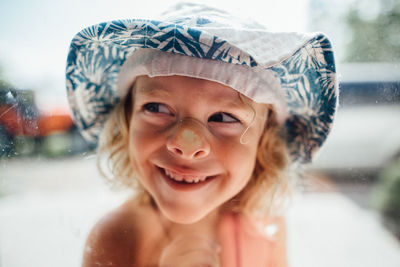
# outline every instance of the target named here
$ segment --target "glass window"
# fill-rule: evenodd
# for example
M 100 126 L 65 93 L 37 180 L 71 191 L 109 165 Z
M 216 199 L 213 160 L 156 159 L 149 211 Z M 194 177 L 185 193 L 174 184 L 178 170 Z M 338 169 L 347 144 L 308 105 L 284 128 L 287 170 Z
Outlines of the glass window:
M 290 266 L 381 266 L 383 260 L 387 267 L 400 266 L 400 30 L 400 0 L 338 0 L 266 1 L 255 1 L 237 4 L 226 1 L 201 1 L 254 19 L 274 30 L 319 31 L 326 32 L 334 44 L 340 88 L 339 105 L 332 132 L 313 164 L 304 167 L 299 175 L 296 189 L 286 216 L 288 258 Z M 105 1 L 88 2 L 75 0 L 63 1 L 4 0 L 0 4 L 0 121 L 0 266 L 80 266 L 86 238 L 93 225 L 101 216 L 124 201 L 129 192 L 110 188 L 96 168 L 95 146 L 84 139 L 75 126 L 68 107 L 65 89 L 65 62 L 71 37 L 84 27 L 103 21 L 122 18 L 144 18 L 159 13 L 172 3 L 161 2 Z

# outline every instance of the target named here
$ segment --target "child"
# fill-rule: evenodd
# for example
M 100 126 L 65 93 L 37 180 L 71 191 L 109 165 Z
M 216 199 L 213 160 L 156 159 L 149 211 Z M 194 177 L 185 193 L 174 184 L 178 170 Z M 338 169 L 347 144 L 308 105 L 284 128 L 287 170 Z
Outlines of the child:
M 256 23 L 236 19 L 224 12 L 196 4 L 181 4 L 166 12 L 160 20 L 123 20 L 100 24 L 84 29 L 73 39 L 68 57 L 67 74 L 68 96 L 75 120 L 86 139 L 99 143 L 99 162 L 105 157 L 111 170 L 114 181 L 134 189 L 136 194 L 121 206 L 104 217 L 91 231 L 85 249 L 83 266 L 286 266 L 284 224 L 279 212 L 280 201 L 284 199 L 288 181 L 286 171 L 288 164 L 309 162 L 326 138 L 331 126 L 336 106 L 336 80 L 333 55 L 329 41 L 321 34 L 280 33 L 268 31 Z

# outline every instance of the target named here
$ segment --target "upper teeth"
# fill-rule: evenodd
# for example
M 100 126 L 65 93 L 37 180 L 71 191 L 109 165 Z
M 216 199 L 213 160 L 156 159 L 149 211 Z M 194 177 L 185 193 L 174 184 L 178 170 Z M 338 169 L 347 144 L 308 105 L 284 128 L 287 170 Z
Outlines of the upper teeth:
M 206 180 L 207 176 L 198 176 L 188 175 L 184 175 L 170 171 L 171 170 L 164 169 L 166 175 L 174 180 L 179 181 L 184 181 L 188 183 L 195 183 L 202 182 Z

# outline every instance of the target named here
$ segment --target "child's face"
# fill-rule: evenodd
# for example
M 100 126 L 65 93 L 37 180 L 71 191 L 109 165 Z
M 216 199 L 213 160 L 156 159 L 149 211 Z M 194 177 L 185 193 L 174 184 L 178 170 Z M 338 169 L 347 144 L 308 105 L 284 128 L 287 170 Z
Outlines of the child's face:
M 150 78 L 146 76 L 141 76 L 136 79 L 133 95 L 133 105 L 129 123 L 129 156 L 134 169 L 141 183 L 154 199 L 158 207 L 167 218 L 178 223 L 192 223 L 199 220 L 241 191 L 250 179 L 253 171 L 259 140 L 264 128 L 266 110 L 265 105 L 244 102 L 237 92 L 231 88 L 211 81 L 181 76 L 171 76 Z M 251 125 L 243 137 L 241 143 L 241 137 L 250 124 Z

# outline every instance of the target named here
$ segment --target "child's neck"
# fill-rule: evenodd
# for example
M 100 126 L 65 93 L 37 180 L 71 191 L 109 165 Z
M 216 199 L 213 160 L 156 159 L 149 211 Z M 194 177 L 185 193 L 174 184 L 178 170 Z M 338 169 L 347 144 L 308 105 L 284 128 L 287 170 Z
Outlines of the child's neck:
M 176 223 L 171 221 L 167 218 L 158 210 L 161 222 L 168 238 L 173 239 L 178 237 L 182 235 L 194 235 L 192 234 L 214 238 L 216 235 L 216 231 L 220 215 L 219 210 L 215 210 L 208 214 L 197 222 L 190 224 L 184 224 Z

